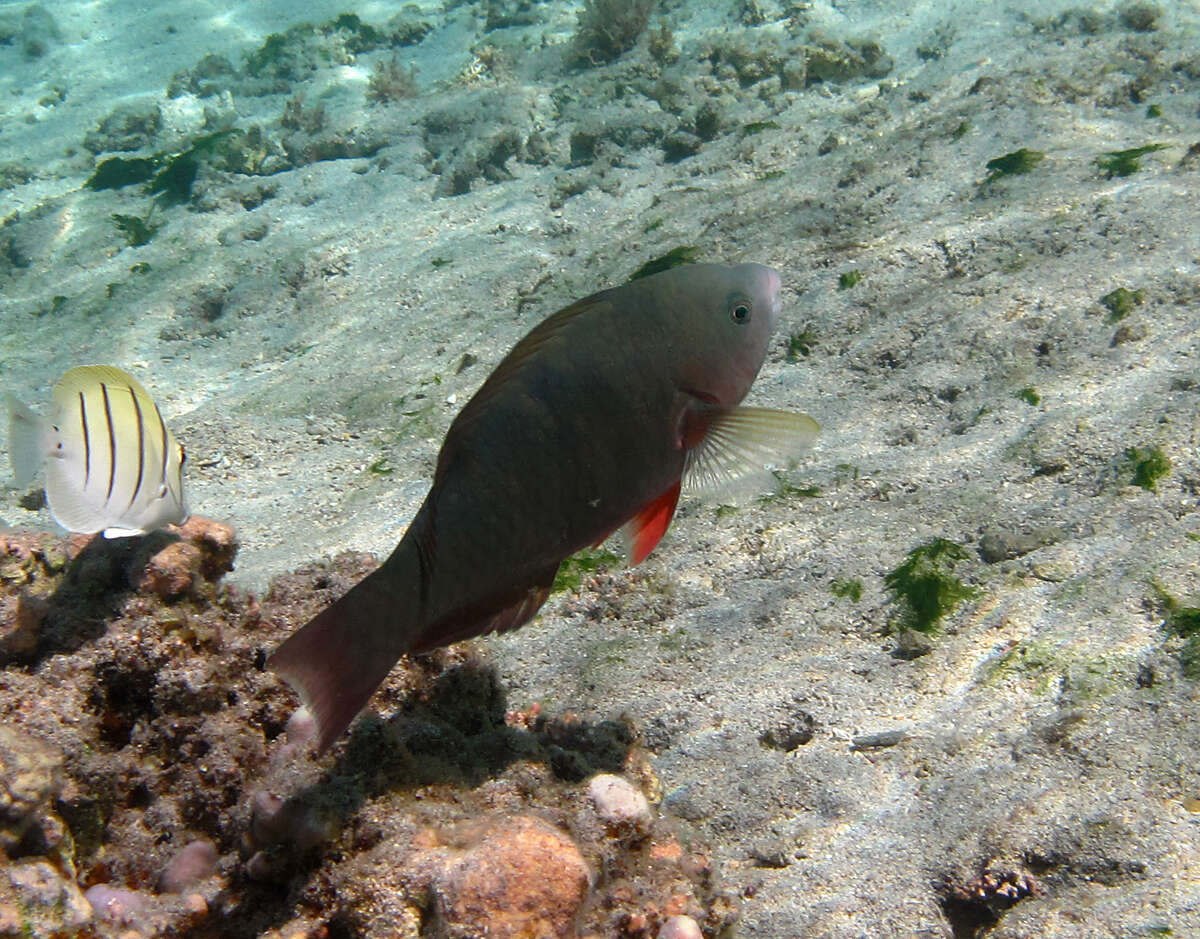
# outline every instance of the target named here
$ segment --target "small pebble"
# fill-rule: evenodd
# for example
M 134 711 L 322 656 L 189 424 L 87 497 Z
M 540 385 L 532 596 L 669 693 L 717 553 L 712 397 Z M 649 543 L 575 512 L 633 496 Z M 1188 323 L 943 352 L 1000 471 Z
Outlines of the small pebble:
M 903 730 L 893 730 L 857 736 L 851 741 L 851 751 L 888 748 L 896 745 L 908 738 L 909 734 Z
M 599 774 L 592 779 L 589 785 L 589 796 L 599 819 L 612 833 L 622 835 L 643 835 L 649 832 L 652 820 L 650 808 L 646 797 L 624 778 L 613 774 Z
M 657 939 L 703 939 L 702 932 L 696 920 L 689 916 L 681 915 L 672 917 L 665 922 L 659 931 Z
M 209 841 L 203 839 L 190 842 L 174 856 L 163 871 L 159 883 L 159 892 L 180 893 L 212 875 L 216 870 L 218 855 L 216 847 Z
M 116 925 L 128 926 L 144 911 L 146 897 L 138 891 L 102 884 L 98 884 L 89 888 L 84 895 L 95 911 L 100 920 Z

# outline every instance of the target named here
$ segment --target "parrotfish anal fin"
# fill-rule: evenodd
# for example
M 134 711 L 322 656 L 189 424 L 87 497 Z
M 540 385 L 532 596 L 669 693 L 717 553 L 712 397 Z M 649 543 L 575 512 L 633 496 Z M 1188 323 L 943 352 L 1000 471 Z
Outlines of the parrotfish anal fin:
M 448 441 L 455 428 L 464 426 L 485 410 L 487 404 L 504 385 L 539 351 L 558 337 L 564 329 L 583 314 L 604 309 L 612 309 L 608 300 L 592 297 L 574 303 L 555 313 L 535 327 L 505 356 L 488 377 L 480 388 L 457 415 L 447 436 Z
M 507 595 L 504 599 L 458 611 L 442 619 L 423 631 L 421 636 L 409 649 L 409 653 L 418 653 L 490 633 L 502 633 L 516 629 L 525 624 L 536 615 L 550 594 L 558 567 L 557 563 L 541 573 L 524 589 Z
M 812 446 L 820 430 L 816 421 L 803 413 L 764 408 L 739 406 L 727 410 L 711 411 L 700 410 L 684 424 L 681 435 L 686 445 L 695 439 L 699 441 L 687 451 L 683 481 L 689 491 L 717 486 L 772 465 L 786 465 Z
M 680 495 L 681 483 L 677 482 L 646 506 L 627 524 L 626 531 L 629 548 L 628 553 L 629 566 L 633 566 L 644 560 L 659 542 L 668 529 Z

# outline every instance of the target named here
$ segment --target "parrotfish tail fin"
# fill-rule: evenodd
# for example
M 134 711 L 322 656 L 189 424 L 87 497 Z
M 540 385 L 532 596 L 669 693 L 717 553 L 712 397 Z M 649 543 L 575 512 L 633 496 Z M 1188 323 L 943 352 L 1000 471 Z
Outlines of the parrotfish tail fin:
M 9 412 L 9 455 L 15 483 L 19 487 L 27 486 L 36 474 L 44 455 L 44 423 L 40 417 L 9 392 L 5 397 Z
M 366 704 L 403 653 L 407 652 L 420 624 L 416 622 L 419 588 L 416 580 L 400 577 L 392 558 L 384 566 L 367 577 L 283 642 L 268 659 L 267 666 L 292 686 L 308 708 L 316 724 L 318 753 L 324 753 L 343 733 Z
M 676 483 L 653 500 L 628 522 L 622 532 L 626 547 L 626 555 L 629 566 L 634 566 L 640 563 L 650 554 L 665 534 L 669 526 L 679 499 L 681 488 L 680 482 Z
M 702 439 L 687 453 L 683 481 L 689 491 L 718 487 L 772 466 L 786 468 L 812 446 L 821 429 L 816 421 L 802 413 L 765 408 L 737 406 L 707 417 Z

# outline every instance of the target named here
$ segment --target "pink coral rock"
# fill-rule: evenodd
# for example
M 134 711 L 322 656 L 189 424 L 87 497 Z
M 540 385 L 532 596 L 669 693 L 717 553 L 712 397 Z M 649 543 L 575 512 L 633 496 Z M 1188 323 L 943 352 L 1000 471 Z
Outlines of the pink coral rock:
M 471 847 L 448 860 L 433 884 L 440 930 L 435 934 L 444 939 L 563 939 L 572 935 L 574 920 L 588 892 L 590 877 L 586 863 L 575 843 L 562 832 L 535 817 L 519 816 L 490 824 L 478 833 Z

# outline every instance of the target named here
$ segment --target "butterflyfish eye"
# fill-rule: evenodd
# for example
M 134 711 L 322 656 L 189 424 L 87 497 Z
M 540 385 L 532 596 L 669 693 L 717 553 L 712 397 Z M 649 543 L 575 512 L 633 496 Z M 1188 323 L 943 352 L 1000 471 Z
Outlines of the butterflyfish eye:
M 751 318 L 751 309 L 748 303 L 744 302 L 736 302 L 730 310 L 730 317 L 733 322 L 739 324 L 744 324 L 749 322 Z

